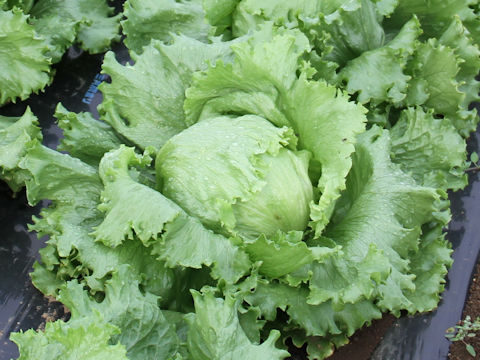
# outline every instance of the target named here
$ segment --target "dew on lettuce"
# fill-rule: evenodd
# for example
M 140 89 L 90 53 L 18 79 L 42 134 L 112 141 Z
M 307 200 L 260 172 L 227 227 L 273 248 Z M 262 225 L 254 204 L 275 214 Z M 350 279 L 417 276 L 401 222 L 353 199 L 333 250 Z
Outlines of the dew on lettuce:
M 232 118 L 226 116 L 207 119 L 196 124 L 170 139 L 157 155 L 156 168 L 159 180 L 162 184 L 162 193 L 173 200 L 191 215 L 199 219 L 209 228 L 224 233 L 235 233 L 252 239 L 262 234 L 270 236 L 278 231 L 305 230 L 309 220 L 309 205 L 313 198 L 313 188 L 308 175 L 309 151 L 295 151 L 296 139 L 291 129 L 276 127 L 262 117 L 250 115 Z

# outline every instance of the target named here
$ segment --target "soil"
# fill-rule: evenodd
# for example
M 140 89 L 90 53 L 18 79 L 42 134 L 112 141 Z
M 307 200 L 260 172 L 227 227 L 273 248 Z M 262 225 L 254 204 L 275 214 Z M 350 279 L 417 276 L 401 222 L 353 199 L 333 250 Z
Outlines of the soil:
M 473 359 L 480 360 L 480 331 L 475 337 L 465 338 L 464 342 L 459 341 L 453 342 L 450 347 L 449 360 L 466 360 Z M 467 315 L 471 317 L 472 322 L 478 317 L 480 317 L 480 263 L 477 263 L 474 277 L 472 279 L 467 301 L 465 304 L 464 310 L 462 316 L 464 320 Z M 475 358 L 468 353 L 466 349 L 466 344 L 472 345 L 477 354 Z
M 395 319 L 394 315 L 385 314 L 382 319 L 373 321 L 371 325 L 356 332 L 350 339 L 350 343 L 338 349 L 328 360 L 369 360 L 376 347 L 382 339 L 387 330 L 391 327 Z
M 59 302 L 53 297 L 49 296 L 44 297 L 49 301 L 44 312 L 41 316 L 42 320 L 40 324 L 37 329 L 41 331 L 45 330 L 45 327 L 48 322 L 53 322 L 60 319 L 60 320 L 67 321 L 69 320 L 71 315 L 70 310 L 66 306 Z

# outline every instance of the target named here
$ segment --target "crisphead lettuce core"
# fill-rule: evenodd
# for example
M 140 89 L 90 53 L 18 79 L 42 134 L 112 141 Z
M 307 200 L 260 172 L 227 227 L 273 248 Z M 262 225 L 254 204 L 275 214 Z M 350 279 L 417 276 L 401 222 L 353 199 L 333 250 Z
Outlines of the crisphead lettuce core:
M 293 150 L 296 140 L 292 130 L 286 127 L 278 128 L 259 116 L 250 115 L 233 118 L 225 116 L 204 120 L 183 131 L 169 140 L 157 155 L 156 166 L 158 177 L 163 185 L 161 190 L 164 195 L 173 200 L 191 215 L 198 218 L 209 228 L 224 233 L 238 233 L 251 239 L 263 234 L 270 237 L 278 231 L 305 230 L 309 219 L 309 205 L 313 198 L 313 188 L 308 175 L 309 152 L 303 151 L 298 152 Z

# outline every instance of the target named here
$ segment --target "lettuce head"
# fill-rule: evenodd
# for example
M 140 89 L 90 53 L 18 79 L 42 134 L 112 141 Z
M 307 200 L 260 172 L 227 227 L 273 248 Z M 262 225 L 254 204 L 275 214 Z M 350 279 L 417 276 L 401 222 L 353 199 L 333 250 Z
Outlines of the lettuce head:
M 156 159 L 157 174 L 162 184 L 162 193 L 184 208 L 190 214 L 198 218 L 208 227 L 221 232 L 238 233 L 253 239 L 261 234 L 271 236 L 279 230 L 286 232 L 293 230 L 303 231 L 307 226 L 309 218 L 309 206 L 313 198 L 313 187 L 308 175 L 309 153 L 305 151 L 294 151 L 296 140 L 292 130 L 286 127 L 277 128 L 265 119 L 252 115 L 247 115 L 234 118 L 224 116 L 201 121 L 173 137 L 163 146 Z

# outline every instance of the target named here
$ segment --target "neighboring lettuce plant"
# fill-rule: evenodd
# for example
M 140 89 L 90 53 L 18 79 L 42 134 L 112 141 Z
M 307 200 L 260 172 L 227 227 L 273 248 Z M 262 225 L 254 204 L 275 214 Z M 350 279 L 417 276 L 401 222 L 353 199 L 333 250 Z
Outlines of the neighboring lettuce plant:
M 28 111 L 20 118 L 0 118 L 0 147 L 10 156 L 0 156 L 1 175 L 15 191 L 25 184 L 30 205 L 47 198 L 52 202 L 35 218 L 31 230 L 50 237 L 32 274 L 33 284 L 47 295 L 55 296 L 73 311 L 71 321 L 49 325 L 44 333 L 29 331 L 11 336 L 20 348 L 21 358 L 63 359 L 88 350 L 92 334 L 99 334 L 94 347 L 102 359 L 275 359 L 288 358 L 287 341 L 298 347 L 306 346 L 309 359 L 322 359 L 347 342 L 350 335 L 385 312 L 414 314 L 436 308 L 451 261 L 451 249 L 443 231 L 450 218 L 447 190 L 463 188 L 467 183 L 466 138 L 479 120 L 467 103 L 477 99 L 478 84 L 473 78 L 478 67 L 476 4 L 451 2 L 456 10 L 437 4 L 413 7 L 410 1 L 255 1 L 245 0 L 161 2 L 126 0 L 123 27 L 133 64 L 120 65 L 112 52 L 106 54 L 102 70 L 112 78 L 100 86 L 104 99 L 99 108 L 101 122 L 86 113 L 72 114 L 59 104 L 55 114 L 65 135 L 57 151 L 43 147 L 35 116 Z
M 122 15 L 111 16 L 114 8 L 109 7 L 106 1 L 88 0 L 57 1 L 51 0 L 24 0 L 16 1 L 0 1 L 0 67 L 2 71 L 0 75 L 0 106 L 11 101 L 24 100 L 34 93 L 42 90 L 53 81 L 54 70 L 50 66 L 60 61 L 63 55 L 69 47 L 75 43 L 79 44 L 81 48 L 91 53 L 97 53 L 105 51 L 109 48 L 112 41 L 119 40 L 119 19 Z
M 48 50 L 46 43 L 35 31 L 33 27 L 27 23 L 28 17 L 17 7 L 12 10 L 4 11 L 0 10 L 0 66 L 2 70 L 0 74 L 0 105 L 18 98 L 24 100 L 33 92 L 37 92 L 42 89 L 52 81 L 51 71 L 51 59 L 46 55 Z

